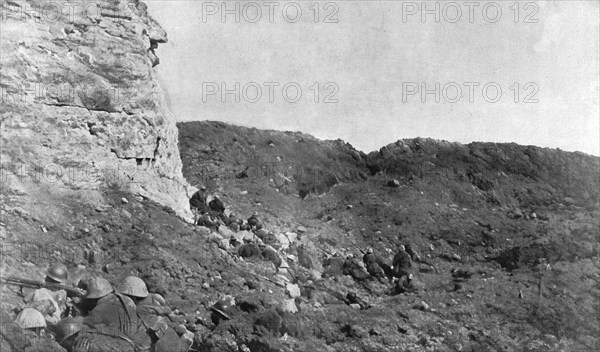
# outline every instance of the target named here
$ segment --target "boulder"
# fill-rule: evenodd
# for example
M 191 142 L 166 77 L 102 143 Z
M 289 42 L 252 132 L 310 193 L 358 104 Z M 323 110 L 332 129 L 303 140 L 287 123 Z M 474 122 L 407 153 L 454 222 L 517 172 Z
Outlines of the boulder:
M 300 297 L 301 295 L 300 288 L 298 285 L 289 283 L 286 286 L 286 293 L 292 298 Z
M 395 187 L 400 187 L 400 182 L 398 180 L 394 179 L 387 181 L 387 185 L 388 187 L 392 187 L 397 188 Z
M 293 232 L 286 232 L 285 234 L 289 242 L 291 243 L 295 242 L 298 238 L 298 234 Z
M 295 299 L 286 299 L 281 302 L 278 307 L 280 311 L 288 313 L 297 313 L 298 309 L 295 303 Z

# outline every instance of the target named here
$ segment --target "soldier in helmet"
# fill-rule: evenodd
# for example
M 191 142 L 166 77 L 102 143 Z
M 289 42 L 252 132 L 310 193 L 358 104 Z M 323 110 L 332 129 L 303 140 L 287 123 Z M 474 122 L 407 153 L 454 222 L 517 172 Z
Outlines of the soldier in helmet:
M 359 297 L 357 295 L 355 292 L 350 292 L 346 295 L 346 299 L 345 302 L 349 305 L 356 304 L 361 308 L 359 309 L 364 310 L 370 308 L 372 306 Z
M 162 315 L 167 316 L 172 310 L 167 306 L 163 296 L 157 293 L 149 293 L 145 282 L 140 278 L 136 276 L 128 276 L 117 285 L 117 291 L 131 298 L 136 305 L 136 309 L 139 315 L 147 314 Z
M 72 306 L 72 302 L 68 301 L 66 290 L 60 289 L 41 288 L 36 290 L 25 298 L 25 302 L 39 309 L 44 315 L 47 322 L 51 324 L 56 324 L 61 318 L 67 314 L 67 305 Z M 68 276 L 68 271 L 65 265 L 61 263 L 57 263 L 50 266 L 46 272 L 45 282 L 52 283 L 67 284 Z
M 154 293 L 149 293 L 145 281 L 136 276 L 128 276 L 117 285 L 117 291 L 131 299 L 136 305 L 136 312 L 139 319 L 137 331 L 132 336 L 133 340 L 142 345 L 147 345 L 155 341 L 154 352 L 163 351 L 173 352 L 178 351 L 185 351 L 191 346 L 194 334 L 186 330 L 180 339 L 176 332 L 167 325 L 167 316 L 171 312 L 171 308 L 165 306 L 165 300 L 161 295 Z
M 253 214 L 247 219 L 247 223 L 251 231 L 255 231 L 259 230 L 263 228 L 263 226 L 261 222 L 258 217 L 258 212 L 253 212 Z
M 247 258 L 260 258 L 261 254 L 261 250 L 252 238 L 244 238 L 244 242 L 246 242 L 238 248 L 238 254 L 240 257 Z
M 226 320 L 231 320 L 231 314 L 233 310 L 234 306 L 234 301 L 229 297 L 224 297 L 210 307 L 211 311 L 212 311 L 211 316 L 211 320 L 216 327 L 222 322 Z
M 191 345 L 193 341 L 193 334 L 186 330 L 180 339 L 176 332 L 167 325 L 167 317 L 171 310 L 170 308 L 164 305 L 165 302 L 161 295 L 155 294 L 150 294 L 144 281 L 140 278 L 136 276 L 128 276 L 117 285 L 117 291 L 133 300 L 136 305 L 136 312 L 139 319 L 138 327 L 135 333 L 131 336 L 134 341 L 141 345 L 148 345 L 155 341 L 154 352 L 163 351 L 169 352 L 182 351 L 186 351 Z
M 343 267 L 343 274 L 352 276 L 355 280 L 362 281 L 368 279 L 370 275 L 369 274 L 363 262 L 354 257 L 354 256 L 351 252 L 347 257 Z
M 42 329 L 46 328 L 46 320 L 41 312 L 33 308 L 28 307 L 23 309 L 16 317 L 15 322 L 23 329 L 30 329 L 34 331 L 38 332 Z
M 241 220 L 242 219 L 238 219 L 233 213 L 230 213 L 228 219 L 227 225 L 231 231 L 232 230 L 233 232 L 237 232 L 240 230 Z
M 57 263 L 50 266 L 46 272 L 46 276 L 45 281 L 53 283 L 66 284 L 68 279 L 68 269 L 63 263 Z
M 258 245 L 261 249 L 263 258 L 264 258 L 269 261 L 272 262 L 275 267 L 275 270 L 281 266 L 282 260 L 278 253 L 277 252 L 272 246 L 264 244 Z
M 60 321 L 56 327 L 56 341 L 69 352 L 111 352 L 115 351 L 124 352 L 136 352 L 147 346 L 140 346 L 126 336 L 115 332 L 103 332 L 90 328 L 83 324 L 82 318 L 79 317 L 75 318 L 69 317 Z
M 410 273 L 408 275 L 404 276 L 396 282 L 395 286 L 392 290 L 391 295 L 395 295 L 402 294 L 408 292 L 415 292 L 416 288 L 413 282 L 413 275 L 414 274 Z
M 221 201 L 218 195 L 214 195 L 212 200 L 208 204 L 211 211 L 219 215 L 224 213 L 225 209 L 224 203 Z
M 371 276 L 376 278 L 384 284 L 386 280 L 386 275 L 384 270 L 380 265 L 383 264 L 383 260 L 379 257 L 374 254 L 374 250 L 372 248 L 368 248 L 367 253 L 363 257 L 363 261 L 368 271 Z
M 209 210 L 207 203 L 207 190 L 205 186 L 201 186 L 200 189 L 193 194 L 189 201 L 190 207 L 195 216 L 194 223 L 197 221 L 197 217 L 201 212 L 205 212 Z
M 22 329 L 21 333 L 23 334 L 18 337 L 27 342 L 28 346 L 22 350 L 57 352 L 62 350 L 57 344 L 46 335 L 45 330 L 47 326 L 46 321 L 42 313 L 35 309 L 27 307 L 23 309 L 16 317 L 15 322 L 18 327 Z M 7 328 L 11 325 L 3 325 L 6 324 L 12 324 L 8 321 L 2 321 L 2 338 L 6 337 L 4 334 L 15 335 L 20 331 Z
M 84 324 L 93 327 L 102 331 L 107 330 L 128 335 L 133 332 L 137 325 L 136 305 L 130 298 L 125 295 L 115 292 L 111 284 L 106 279 L 99 277 L 91 279 L 87 286 L 87 292 L 85 297 L 88 307 L 93 307 L 88 316 L 85 317 Z
M 393 271 L 396 278 L 400 279 L 404 276 L 408 275 L 410 270 L 412 267 L 412 260 L 410 255 L 406 251 L 404 246 L 400 244 L 398 253 L 394 256 L 393 261 Z

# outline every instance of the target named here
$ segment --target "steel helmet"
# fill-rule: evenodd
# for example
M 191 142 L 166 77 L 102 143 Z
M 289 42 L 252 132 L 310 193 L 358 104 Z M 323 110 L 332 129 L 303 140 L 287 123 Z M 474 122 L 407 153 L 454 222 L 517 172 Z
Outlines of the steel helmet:
M 288 263 L 286 261 L 282 261 L 281 266 L 280 264 L 279 268 L 286 269 L 286 268 L 288 269 L 290 268 Z
M 212 307 L 211 305 L 210 309 L 218 313 L 227 319 L 231 319 L 227 312 L 230 312 L 232 306 L 231 301 L 231 300 L 224 298 L 215 303 Z
M 90 299 L 101 298 L 113 292 L 113 289 L 110 283 L 105 279 L 100 277 L 96 277 L 89 280 L 87 287 L 87 291 L 86 298 Z
M 68 272 L 67 268 L 64 264 L 60 263 L 56 263 L 49 267 L 47 271 L 46 272 L 46 276 L 51 279 L 59 283 L 63 284 L 67 281 L 68 277 Z
M 70 317 L 68 317 L 63 319 L 58 323 L 56 328 L 57 340 L 59 344 L 60 344 L 70 337 L 82 330 L 83 326 L 81 319 Z
M 404 245 L 400 245 L 399 248 L 399 250 L 403 251 L 407 250 L 406 249 Z
M 24 329 L 37 328 L 46 328 L 46 323 L 45 318 L 41 312 L 33 308 L 24 308 L 19 314 L 16 318 L 15 321 L 20 327 Z
M 367 253 L 369 254 L 373 254 L 374 253 L 373 248 L 368 248 Z
M 291 254 L 290 253 L 287 257 L 287 259 L 292 261 L 295 262 L 297 261 L 297 257 L 295 255 Z
M 200 190 L 206 190 L 206 188 L 203 184 L 200 188 Z
M 116 289 L 120 293 L 140 298 L 146 298 L 149 294 L 145 282 L 140 278 L 136 276 L 127 276 L 124 280 L 120 282 Z

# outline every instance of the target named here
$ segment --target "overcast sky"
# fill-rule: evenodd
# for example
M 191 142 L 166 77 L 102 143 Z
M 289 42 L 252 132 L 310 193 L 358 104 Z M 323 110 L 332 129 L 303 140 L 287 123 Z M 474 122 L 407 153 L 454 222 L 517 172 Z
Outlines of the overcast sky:
M 162 61 L 157 68 L 170 97 L 172 110 L 179 120 L 217 120 L 253 127 L 306 132 L 323 139 L 342 139 L 367 153 L 402 138 L 427 137 L 467 143 L 473 141 L 513 142 L 600 155 L 599 66 L 599 1 L 557 1 L 521 2 L 514 7 L 514 1 L 426 2 L 426 8 L 421 8 L 422 1 L 299 1 L 293 2 L 227 1 L 225 18 L 221 1 L 152 1 L 147 1 L 150 13 L 168 31 L 169 43 L 160 45 L 156 53 Z M 222 87 L 231 90 L 232 94 L 221 95 Z

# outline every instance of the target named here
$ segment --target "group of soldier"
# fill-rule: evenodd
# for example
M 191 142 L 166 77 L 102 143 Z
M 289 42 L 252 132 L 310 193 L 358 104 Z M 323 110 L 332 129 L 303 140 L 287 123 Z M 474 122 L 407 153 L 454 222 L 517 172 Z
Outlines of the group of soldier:
M 28 306 L 17 315 L 15 322 L 25 331 L 33 331 L 38 334 L 49 330 L 55 341 L 69 352 L 79 352 L 128 351 L 183 352 L 189 349 L 193 341 L 193 334 L 188 331 L 175 330 L 170 318 L 171 309 L 166 305 L 163 297 L 156 293 L 149 293 L 145 283 L 140 277 L 128 276 L 115 286 L 103 277 L 93 277 L 80 280 L 76 288 L 66 285 L 68 281 L 68 271 L 65 265 L 59 263 L 51 266 L 46 272 L 45 285 L 24 297 Z M 60 288 L 69 288 L 68 292 Z
M 225 206 L 218 195 L 213 195 L 209 202 L 209 195 L 205 186 L 201 186 L 199 190 L 193 194 L 189 201 L 190 207 L 194 215 L 194 224 L 202 226 L 218 231 L 219 227 L 224 226 L 235 232 L 242 231 L 254 231 L 262 229 L 262 225 L 258 217 L 258 213 L 255 212 L 245 221 L 232 213 L 226 214 L 225 210 Z
M 335 276 L 341 274 L 350 276 L 358 282 L 363 282 L 371 280 L 377 280 L 383 284 L 387 284 L 391 282 L 394 285 L 390 292 L 391 295 L 414 291 L 416 289 L 412 279 L 414 275 L 412 272 L 413 262 L 413 258 L 418 258 L 418 254 L 402 245 L 400 245 L 390 265 L 380 256 L 374 253 L 373 248 L 368 248 L 362 258 L 357 258 L 351 253 L 347 255 L 345 259 L 337 253 L 326 261 L 323 277 Z
M 254 236 L 244 237 L 242 242 L 232 236 L 229 243 L 235 247 L 238 255 L 245 258 L 261 257 L 273 263 L 275 267 L 275 273 L 286 281 L 297 282 L 298 267 L 297 258 L 292 254 L 283 259 L 275 249 L 271 246 L 271 242 L 277 242 L 273 234 L 264 230 L 256 212 L 245 221 L 239 219 L 232 213 L 225 215 L 225 207 L 217 195 L 212 196 L 212 200 L 208 201 L 209 195 L 205 186 L 201 187 L 189 200 L 190 206 L 195 215 L 195 223 L 216 230 L 223 225 L 235 232 L 244 230 L 254 234 Z M 385 284 L 392 283 L 390 294 L 394 295 L 417 290 L 413 283 L 412 262 L 421 258 L 410 246 L 400 245 L 390 265 L 370 248 L 366 252 L 362 258 L 355 258 L 353 254 L 349 254 L 345 259 L 336 254 L 325 263 L 326 269 L 323 276 L 327 277 L 338 270 L 338 274 L 349 275 L 358 281 L 377 280 Z

